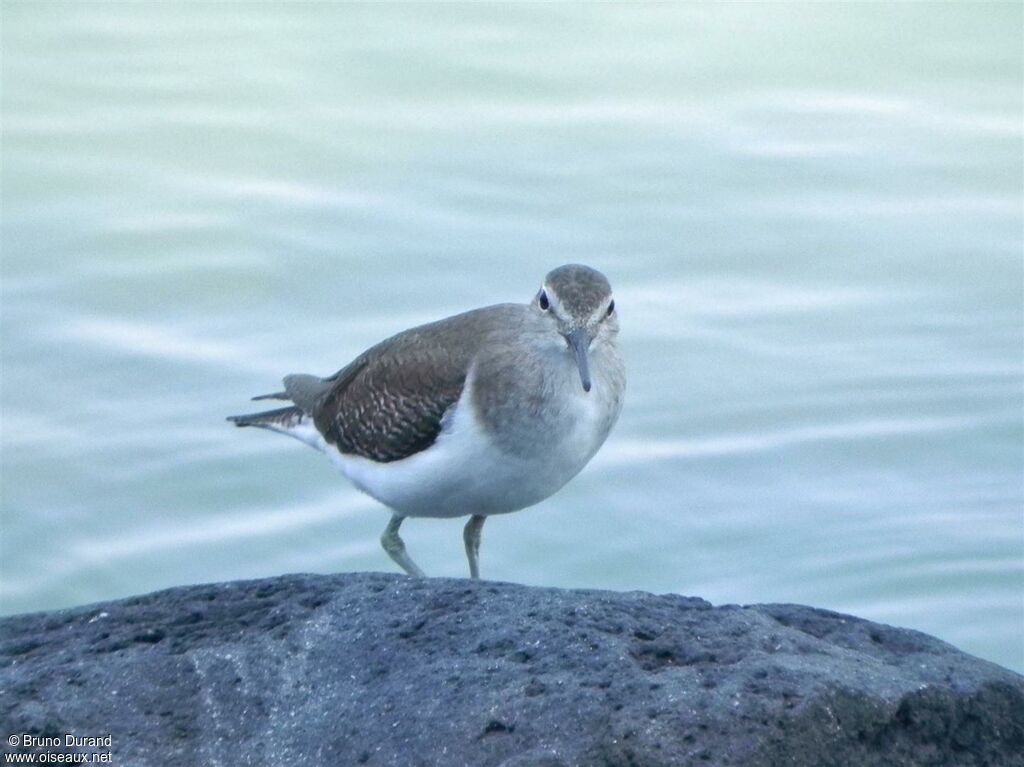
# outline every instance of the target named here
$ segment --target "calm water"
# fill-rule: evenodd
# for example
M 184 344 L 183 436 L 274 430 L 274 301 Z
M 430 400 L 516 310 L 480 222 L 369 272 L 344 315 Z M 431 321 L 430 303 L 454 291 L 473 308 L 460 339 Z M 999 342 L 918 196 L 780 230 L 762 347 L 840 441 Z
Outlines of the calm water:
M 377 544 L 387 513 L 340 479 L 320 455 L 285 437 L 231 428 L 222 420 L 291 371 L 331 373 L 370 344 L 406 326 L 491 302 L 530 299 L 547 269 L 578 260 L 605 270 L 615 286 L 630 380 L 627 405 L 616 431 L 592 465 L 562 492 L 534 509 L 488 522 L 481 556 L 486 577 L 536 584 L 682 592 L 721 602 L 800 601 L 928 631 L 984 657 L 1024 671 L 1024 512 L 1021 5 L 584 5 L 122 4 L 3 3 L 3 612 L 53 608 L 184 584 L 305 571 L 395 569 Z M 402 531 L 415 558 L 432 575 L 464 575 L 460 522 L 413 521 Z

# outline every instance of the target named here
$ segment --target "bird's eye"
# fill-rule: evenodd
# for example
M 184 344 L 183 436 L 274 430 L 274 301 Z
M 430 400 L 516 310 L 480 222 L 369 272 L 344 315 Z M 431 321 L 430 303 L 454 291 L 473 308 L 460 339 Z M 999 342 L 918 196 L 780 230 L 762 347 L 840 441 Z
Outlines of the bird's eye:
M 548 310 L 550 306 L 549 300 L 545 291 L 542 290 L 539 295 L 538 300 L 539 307 L 544 311 Z
M 612 301 L 611 301 L 609 305 L 606 313 L 606 317 L 609 317 L 614 313 L 615 309 L 615 304 L 614 300 Z

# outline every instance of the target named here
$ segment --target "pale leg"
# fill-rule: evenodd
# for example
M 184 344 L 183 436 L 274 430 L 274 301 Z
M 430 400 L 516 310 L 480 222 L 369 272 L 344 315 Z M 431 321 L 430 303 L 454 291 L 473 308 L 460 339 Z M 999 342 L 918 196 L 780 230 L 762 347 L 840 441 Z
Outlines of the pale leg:
M 425 573 L 413 562 L 406 552 L 405 545 L 398 533 L 399 528 L 404 519 L 401 515 L 394 514 L 381 537 L 381 545 L 391 558 L 409 575 L 420 577 L 425 577 Z
M 485 521 L 486 517 L 481 515 L 472 515 L 464 528 L 464 539 L 466 552 L 469 563 L 470 573 L 471 578 L 479 580 L 478 557 L 482 528 Z

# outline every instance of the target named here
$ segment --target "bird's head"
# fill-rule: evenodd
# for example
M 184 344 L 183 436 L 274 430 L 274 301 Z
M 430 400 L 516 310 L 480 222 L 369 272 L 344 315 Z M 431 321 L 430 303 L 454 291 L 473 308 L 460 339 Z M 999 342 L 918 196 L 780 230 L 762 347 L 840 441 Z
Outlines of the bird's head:
M 578 367 L 583 390 L 589 392 L 592 385 L 589 361 L 591 348 L 611 340 L 618 331 L 618 321 L 610 284 L 603 274 L 592 268 L 578 264 L 568 264 L 557 268 L 548 273 L 532 304 L 534 310 L 546 316 L 560 335 L 565 339 L 567 351 L 572 354 Z

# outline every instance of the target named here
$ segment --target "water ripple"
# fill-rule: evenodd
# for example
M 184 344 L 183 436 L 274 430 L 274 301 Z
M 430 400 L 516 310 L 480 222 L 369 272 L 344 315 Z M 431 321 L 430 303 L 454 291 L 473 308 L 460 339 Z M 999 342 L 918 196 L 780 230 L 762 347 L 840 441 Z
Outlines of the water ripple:
M 616 439 L 594 462 L 611 465 L 642 463 L 654 459 L 684 459 L 732 456 L 772 451 L 830 442 L 844 443 L 893 437 L 904 437 L 979 429 L 1004 420 L 1000 418 L 938 416 L 934 417 L 873 419 L 841 423 L 819 424 L 803 427 L 686 439 L 646 439 L 640 440 Z

